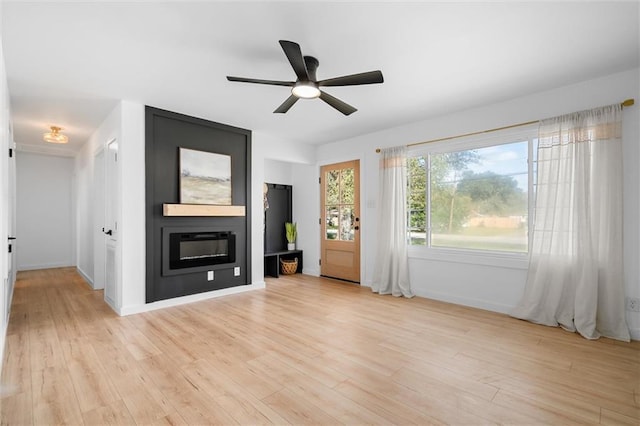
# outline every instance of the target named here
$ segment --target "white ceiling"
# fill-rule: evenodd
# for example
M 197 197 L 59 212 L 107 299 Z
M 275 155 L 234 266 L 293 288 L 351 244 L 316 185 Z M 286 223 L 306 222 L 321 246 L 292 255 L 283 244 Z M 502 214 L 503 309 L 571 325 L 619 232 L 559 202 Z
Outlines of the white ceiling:
M 201 2 L 21 2 L 3 1 L 2 39 L 10 94 L 15 140 L 24 149 L 43 148 L 42 133 L 52 124 L 60 125 L 72 140 L 67 149 L 78 150 L 120 98 L 244 128 L 304 144 L 321 144 L 520 96 L 638 67 L 640 54 L 638 2 L 435 3 L 431 2 L 331 2 L 323 1 L 273 2 L 269 1 Z M 294 74 L 279 45 L 280 38 L 299 42 L 304 53 L 320 60 L 318 79 L 380 69 L 386 81 L 381 85 L 327 88 L 327 92 L 359 109 L 347 118 L 319 100 L 301 100 L 285 115 L 271 113 L 289 96 L 289 88 L 228 82 L 225 75 L 280 80 L 295 80 Z

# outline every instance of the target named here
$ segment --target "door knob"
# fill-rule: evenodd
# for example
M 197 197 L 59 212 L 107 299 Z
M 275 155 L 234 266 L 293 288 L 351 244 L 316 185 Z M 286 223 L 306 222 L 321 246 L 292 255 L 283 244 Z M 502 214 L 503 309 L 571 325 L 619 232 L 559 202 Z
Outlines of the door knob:
M 111 235 L 113 234 L 112 230 L 109 230 L 104 233 L 107 235 Z

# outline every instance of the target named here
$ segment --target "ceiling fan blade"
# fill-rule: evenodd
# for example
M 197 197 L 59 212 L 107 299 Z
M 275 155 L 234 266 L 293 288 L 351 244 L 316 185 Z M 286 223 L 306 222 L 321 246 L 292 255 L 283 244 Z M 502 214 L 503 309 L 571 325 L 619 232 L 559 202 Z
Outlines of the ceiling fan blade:
M 298 99 L 296 96 L 292 95 L 284 101 L 274 112 L 275 113 L 285 113 L 296 103 Z
M 383 83 L 384 80 L 381 71 L 378 70 L 344 76 L 318 81 L 318 86 L 348 86 L 357 85 L 374 84 Z
M 239 77 L 227 76 L 228 81 L 236 82 L 255 83 L 269 85 L 283 86 L 287 86 L 291 87 L 295 85 L 295 82 L 268 80 L 256 79 Z
M 279 42 L 293 69 L 297 76 L 299 80 L 304 81 L 309 81 L 308 73 L 302 53 L 300 47 L 297 43 L 285 40 L 280 40 Z
M 346 103 L 332 96 L 325 92 L 321 91 L 320 98 L 325 102 L 345 115 L 349 115 L 358 110 L 357 109 Z

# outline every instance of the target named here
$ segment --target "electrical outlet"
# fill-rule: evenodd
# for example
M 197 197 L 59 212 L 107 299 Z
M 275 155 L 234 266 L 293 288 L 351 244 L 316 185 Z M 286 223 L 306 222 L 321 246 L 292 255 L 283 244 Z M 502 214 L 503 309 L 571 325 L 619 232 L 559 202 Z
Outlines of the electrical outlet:
M 214 280 L 214 271 L 207 271 L 207 280 L 210 281 Z
M 240 276 L 240 267 L 234 267 L 234 276 Z
M 635 298 L 627 297 L 626 300 L 626 310 L 629 311 L 636 312 L 640 312 L 640 300 L 639 298 Z

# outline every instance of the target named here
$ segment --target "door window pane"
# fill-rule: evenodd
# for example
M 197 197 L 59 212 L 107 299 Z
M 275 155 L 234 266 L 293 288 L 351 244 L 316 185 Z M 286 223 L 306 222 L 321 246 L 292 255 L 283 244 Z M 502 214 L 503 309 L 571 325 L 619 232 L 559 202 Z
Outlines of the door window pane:
M 354 204 L 354 170 L 355 169 L 351 168 L 341 170 L 340 178 L 341 198 L 340 204 Z
M 344 241 L 354 241 L 354 221 L 353 208 L 350 206 L 346 207 L 342 206 L 341 211 L 340 239 Z
M 340 187 L 339 178 L 340 174 L 339 170 L 333 170 L 326 173 L 326 186 L 325 203 L 328 205 L 334 205 L 339 204 L 340 194 Z
M 326 173 L 325 179 L 326 231 L 325 238 L 332 240 L 353 241 L 355 229 L 354 202 L 355 201 L 354 180 L 355 173 L 353 168 L 344 168 L 346 169 L 333 170 Z
M 339 213 L 338 207 L 334 206 L 326 206 L 326 239 L 331 240 L 335 240 L 339 238 L 338 231 L 340 222 Z

